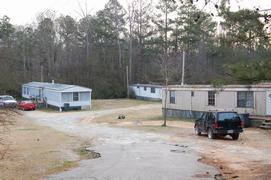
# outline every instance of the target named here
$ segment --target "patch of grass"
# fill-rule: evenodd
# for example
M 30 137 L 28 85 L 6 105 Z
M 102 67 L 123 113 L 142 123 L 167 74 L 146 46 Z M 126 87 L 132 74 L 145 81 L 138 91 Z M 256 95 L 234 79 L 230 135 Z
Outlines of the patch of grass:
M 72 109 L 74 108 L 72 108 L 68 110 L 63 110 L 60 112 L 59 109 L 60 108 L 53 107 L 49 107 L 47 108 L 44 107 L 36 109 L 39 111 L 50 113 L 55 113 L 59 112 L 58 113 L 73 112 L 86 111 L 90 111 L 88 110 L 83 110 L 76 108 Z
M 158 104 L 162 102 L 142 100 L 132 99 L 95 99 L 91 101 L 91 111 L 106 110 L 114 109 L 119 108 L 123 108 L 135 106 L 153 104 Z M 39 107 L 37 110 L 45 112 L 59 112 L 59 108 L 54 107 L 52 106 L 48 106 L 48 108 L 44 107 Z M 74 108 L 76 109 L 71 109 L 67 111 L 63 111 L 63 112 L 80 111 L 84 111 L 84 110 L 78 109 Z M 89 111 L 90 110 L 85 110 L 87 111 Z
M 52 113 L 59 112 L 59 109 L 50 107 L 47 108 L 43 107 L 41 108 L 36 109 L 39 111 L 50 113 L 51 111 L 51 113 L 54 112 Z
M 154 115 L 145 120 L 156 121 L 162 121 L 163 119 L 164 118 L 160 115 Z
M 120 113 L 115 113 L 99 117 L 95 118 L 94 121 L 100 123 L 108 123 L 112 124 L 120 122 L 124 122 L 143 121 L 161 121 L 162 119 L 161 110 L 158 106 L 157 108 L 146 110 L 140 110 L 126 111 L 128 112 L 123 111 Z M 125 115 L 125 119 L 118 119 L 119 114 L 121 114 Z
M 78 162 L 79 161 L 72 161 L 66 160 L 64 161 L 55 167 L 48 171 L 50 172 L 47 174 L 54 174 L 54 173 L 66 171 L 76 167 L 79 165 Z
M 93 159 L 101 157 L 101 154 L 92 150 L 87 149 L 87 147 L 90 147 L 88 146 L 81 146 L 80 148 L 76 150 L 78 154 L 79 155 L 81 160 L 84 159 Z
M 80 148 L 76 150 L 77 153 L 80 157 L 80 159 L 92 159 L 93 157 L 86 148 L 85 145 L 84 147 L 80 147 Z
M 172 121 L 180 121 L 189 122 L 193 122 L 196 120 L 192 118 L 187 118 L 173 117 L 168 117 L 167 120 Z M 163 120 L 163 117 L 162 118 Z
M 80 159 L 78 160 L 72 160 L 74 161 L 69 160 L 65 160 L 62 162 L 58 162 L 54 164 L 58 164 L 56 166 L 49 170 L 48 174 L 53 174 L 59 172 L 66 171 L 76 167 L 78 167 L 80 160 L 89 159 L 93 159 L 93 157 L 91 153 L 86 149 L 87 146 L 86 145 L 82 146 L 81 146 L 73 151 L 79 155 Z M 61 151 L 57 151 L 54 150 L 50 151 L 48 152 L 50 153 L 58 153 Z
M 105 100 L 99 99 L 95 100 L 92 100 L 92 106 L 91 110 L 93 111 L 102 110 L 114 109 L 119 108 L 129 107 L 141 105 L 154 104 L 158 104 L 162 102 L 148 101 L 143 100 L 129 99 L 107 99 Z
M 78 165 L 78 162 L 74 161 L 67 161 L 67 160 L 63 162 L 63 168 L 65 169 L 69 169 L 74 167 Z

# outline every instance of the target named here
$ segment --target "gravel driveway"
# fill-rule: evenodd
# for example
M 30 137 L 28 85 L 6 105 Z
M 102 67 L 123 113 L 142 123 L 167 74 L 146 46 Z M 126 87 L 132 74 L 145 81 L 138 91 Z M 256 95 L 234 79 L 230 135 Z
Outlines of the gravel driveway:
M 122 180 L 134 179 L 138 180 L 145 179 L 151 180 L 168 179 L 172 180 L 183 179 L 196 179 L 201 178 L 210 179 L 214 179 L 214 175 L 220 173 L 215 168 L 198 162 L 199 156 L 195 151 L 186 144 L 169 144 L 167 135 L 160 135 L 119 128 L 113 128 L 106 125 L 91 123 L 86 124 L 81 121 L 86 118 L 90 119 L 107 114 L 115 113 L 122 110 L 129 111 L 134 109 L 134 107 L 127 108 L 99 111 L 66 112 L 60 113 L 49 113 L 38 111 L 33 111 L 25 112 L 25 115 L 29 117 L 35 122 L 42 125 L 48 126 L 60 131 L 91 141 L 95 145 L 89 148 L 100 153 L 101 157 L 97 159 L 81 161 L 80 166 L 69 171 L 67 171 L 47 177 L 49 179 L 55 179 L 59 180 L 63 179 L 111 179 Z M 153 108 L 147 105 L 136 107 L 143 110 Z

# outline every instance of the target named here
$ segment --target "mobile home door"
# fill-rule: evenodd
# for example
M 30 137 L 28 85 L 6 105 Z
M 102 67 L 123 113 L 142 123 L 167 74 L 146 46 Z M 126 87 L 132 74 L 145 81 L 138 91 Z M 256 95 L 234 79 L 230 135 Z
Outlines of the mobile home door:
M 266 94 L 266 115 L 271 115 L 271 91 L 267 91 Z

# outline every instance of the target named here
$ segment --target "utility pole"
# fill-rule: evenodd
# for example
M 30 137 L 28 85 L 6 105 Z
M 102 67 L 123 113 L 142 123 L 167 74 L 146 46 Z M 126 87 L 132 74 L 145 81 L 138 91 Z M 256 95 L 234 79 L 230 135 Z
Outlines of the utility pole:
M 184 85 L 184 77 L 185 63 L 185 51 L 183 51 L 182 65 L 182 78 L 181 85 Z
M 126 77 L 127 91 L 127 98 L 130 98 L 129 87 L 129 69 L 127 65 L 126 67 Z
M 45 81 L 44 80 L 43 75 L 43 63 L 41 66 L 40 74 L 41 82 Z
M 134 6 L 131 2 L 131 4 L 128 4 L 129 21 L 129 78 L 132 83 L 132 58 L 133 52 L 132 50 L 133 46 L 132 39 L 133 39 L 132 35 L 133 31 L 132 24 L 133 26 L 132 22 L 133 24 L 132 19 L 132 17 L 134 13 Z

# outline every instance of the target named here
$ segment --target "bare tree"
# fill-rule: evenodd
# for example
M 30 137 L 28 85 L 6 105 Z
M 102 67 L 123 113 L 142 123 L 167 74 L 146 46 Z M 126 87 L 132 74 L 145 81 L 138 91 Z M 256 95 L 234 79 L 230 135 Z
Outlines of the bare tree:
M 135 1 L 132 1 L 128 2 L 128 14 L 129 30 L 129 67 L 128 71 L 129 76 L 128 83 L 131 82 L 132 78 L 132 69 L 133 53 L 133 37 L 134 25 L 135 21 L 134 23 L 135 6 Z
M 169 32 L 173 29 L 170 27 L 171 21 L 169 17 L 170 13 L 174 12 L 176 10 L 175 1 L 173 0 L 160 0 L 158 5 L 156 9 L 160 10 L 160 14 L 157 16 L 161 18 L 162 19 L 157 18 L 157 20 L 153 22 L 157 25 L 157 26 L 159 30 L 162 37 L 161 38 L 163 43 L 162 44 L 163 54 L 161 54 L 162 64 L 162 71 L 164 82 L 165 91 L 164 106 L 164 122 L 162 126 L 166 126 L 167 124 L 167 113 L 166 111 L 167 107 L 168 87 L 168 66 L 169 46 L 169 42 L 168 38 L 169 36 Z
M 124 17 L 126 13 L 125 9 L 122 6 L 118 1 L 119 0 L 109 0 L 105 5 L 104 11 L 104 15 L 108 17 L 107 20 L 109 20 L 112 26 L 114 34 L 115 34 L 117 42 L 118 50 L 118 58 L 119 68 L 122 68 L 122 54 L 121 41 L 120 37 L 124 35 L 125 29 L 125 21 Z
M 55 19 L 55 14 L 53 11 L 47 10 L 39 15 L 37 18 L 38 22 L 38 26 L 36 31 L 37 33 L 37 37 L 36 35 L 37 41 L 37 47 L 39 50 L 39 54 L 38 54 L 40 62 L 40 67 L 41 71 L 45 72 L 45 78 L 44 80 L 49 80 L 54 79 L 55 73 L 56 72 L 55 67 L 55 52 L 56 40 Z M 43 75 L 42 73 L 41 76 L 41 80 L 43 80 Z

